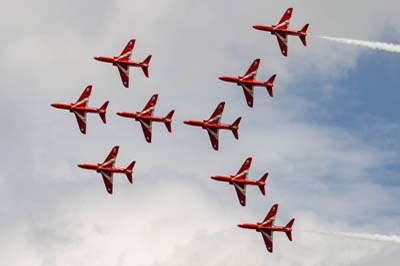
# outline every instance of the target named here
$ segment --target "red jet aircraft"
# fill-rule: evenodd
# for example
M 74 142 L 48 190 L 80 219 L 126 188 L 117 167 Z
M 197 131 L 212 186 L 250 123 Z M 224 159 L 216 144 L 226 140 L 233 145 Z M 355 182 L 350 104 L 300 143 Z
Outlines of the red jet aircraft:
M 252 27 L 258 30 L 271 32 L 272 35 L 276 35 L 281 51 L 284 56 L 288 56 L 288 42 L 287 37 L 288 35 L 299 36 L 299 37 L 305 47 L 307 44 L 306 39 L 307 31 L 309 24 L 307 24 L 299 31 L 288 29 L 290 19 L 292 15 L 293 8 L 288 8 L 284 15 L 282 17 L 278 24 L 269 26 L 263 25 L 255 25 Z
M 242 117 L 238 117 L 231 125 L 225 124 L 220 123 L 225 104 L 225 102 L 221 102 L 217 107 L 209 119 L 200 121 L 196 120 L 187 120 L 183 122 L 189 125 L 201 127 L 207 130 L 208 132 L 211 143 L 214 150 L 218 150 L 219 142 L 219 130 L 222 129 L 231 130 L 235 138 L 238 139 L 238 128 L 241 118 Z
M 245 161 L 239 170 L 236 175 L 224 176 L 211 176 L 211 178 L 218 181 L 229 182 L 229 184 L 234 185 L 239 201 L 242 206 L 246 206 L 246 185 L 253 185 L 258 186 L 262 194 L 265 195 L 265 188 L 266 180 L 268 176 L 268 173 L 266 173 L 258 180 L 251 180 L 247 179 L 248 172 L 251 165 L 252 160 L 251 156 L 245 160 Z
M 130 57 L 135 44 L 136 39 L 131 39 L 123 50 L 119 56 L 110 57 L 98 56 L 93 58 L 99 61 L 108 63 L 112 63 L 113 65 L 118 67 L 119 73 L 124 87 L 129 88 L 129 67 L 141 67 L 146 77 L 149 77 L 149 73 L 148 71 L 149 65 L 152 55 L 149 55 L 143 62 L 139 62 L 131 61 Z
M 69 110 L 69 111 L 74 113 L 76 117 L 78 124 L 81 133 L 86 134 L 86 113 L 95 113 L 99 114 L 104 124 L 106 123 L 106 110 L 109 102 L 107 101 L 99 108 L 87 107 L 92 88 L 92 85 L 88 85 L 83 92 L 77 101 L 73 103 L 68 104 L 58 103 L 54 103 L 50 105 L 56 108 Z
M 106 189 L 109 194 L 113 194 L 113 173 L 122 173 L 126 174 L 128 179 L 131 184 L 133 180 L 132 174 L 134 165 L 135 165 L 135 161 L 131 162 L 127 168 L 118 168 L 114 167 L 119 148 L 119 146 L 114 146 L 109 154 L 103 163 L 91 164 L 78 164 L 78 167 L 91 170 L 95 170 L 102 175 Z
M 249 107 L 253 107 L 254 91 L 254 86 L 258 86 L 265 87 L 272 98 L 273 96 L 273 83 L 277 74 L 272 75 L 268 81 L 264 82 L 255 80 L 260 61 L 260 59 L 255 59 L 247 71 L 243 76 L 234 77 L 230 76 L 223 76 L 219 77 L 219 79 L 227 82 L 231 82 L 236 83 L 242 87 L 247 103 Z
M 269 212 L 265 218 L 262 222 L 258 222 L 255 224 L 251 224 L 247 223 L 238 225 L 239 227 L 249 229 L 253 229 L 261 233 L 265 243 L 267 250 L 272 253 L 273 251 L 273 232 L 278 231 L 285 232 L 289 240 L 292 241 L 292 227 L 295 220 L 293 217 L 286 226 L 274 226 L 275 217 L 278 209 L 278 203 L 272 206 Z
M 171 133 L 171 127 L 172 117 L 174 113 L 174 110 L 171 110 L 165 117 L 161 117 L 153 116 L 153 112 L 158 98 L 158 94 L 154 94 L 142 110 L 143 111 L 131 113 L 127 112 L 117 112 L 117 115 L 124 117 L 132 118 L 140 122 L 145 138 L 148 143 L 151 143 L 152 135 L 152 122 L 161 122 L 165 123 L 167 130 Z

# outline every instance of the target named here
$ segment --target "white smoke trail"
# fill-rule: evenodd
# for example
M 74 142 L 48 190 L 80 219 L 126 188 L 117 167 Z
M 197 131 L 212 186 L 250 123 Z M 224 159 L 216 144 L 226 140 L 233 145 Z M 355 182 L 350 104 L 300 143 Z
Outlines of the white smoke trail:
M 335 232 L 328 232 L 309 230 L 303 230 L 303 232 L 313 233 L 315 234 L 331 236 L 342 237 L 354 239 L 367 240 L 373 241 L 388 242 L 393 243 L 400 244 L 400 236 L 398 235 L 385 235 L 375 234 L 355 233 Z
M 400 53 L 400 45 L 381 42 L 374 42 L 368 41 L 358 40 L 343 38 L 339 38 L 324 36 L 316 36 L 323 39 L 337 42 L 341 43 L 348 44 L 365 47 L 372 49 L 390 52 L 395 53 Z

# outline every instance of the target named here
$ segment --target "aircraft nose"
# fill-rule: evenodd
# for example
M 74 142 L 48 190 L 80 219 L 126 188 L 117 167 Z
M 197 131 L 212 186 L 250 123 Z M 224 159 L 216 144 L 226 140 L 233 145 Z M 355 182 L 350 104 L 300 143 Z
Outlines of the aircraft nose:
M 190 124 L 190 121 L 188 120 L 184 120 L 183 123 L 186 124 Z
M 124 115 L 123 114 L 123 112 L 117 112 L 116 114 L 120 116 Z
M 84 168 L 84 164 L 78 164 L 77 166 L 81 168 Z
M 94 58 L 95 60 L 99 60 L 100 59 L 99 56 L 95 56 Z
M 219 79 L 220 80 L 224 81 L 228 81 L 228 80 L 227 76 L 222 76 L 218 77 Z
M 244 224 L 238 224 L 238 227 L 244 228 Z
M 52 103 L 51 106 L 55 108 L 62 108 L 65 106 L 63 104 L 57 103 Z

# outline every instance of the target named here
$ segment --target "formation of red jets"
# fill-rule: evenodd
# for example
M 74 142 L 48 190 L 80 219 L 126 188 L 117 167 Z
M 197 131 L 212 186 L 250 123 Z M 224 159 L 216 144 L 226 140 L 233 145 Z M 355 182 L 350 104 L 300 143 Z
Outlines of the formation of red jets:
M 232 132 L 235 138 L 239 139 L 238 132 L 241 117 L 237 118 L 232 124 L 221 123 L 222 114 L 225 106 L 225 102 L 220 102 L 208 120 L 187 120 L 183 121 L 186 125 L 196 126 L 207 130 L 212 147 L 216 152 L 219 148 L 219 130 L 228 130 Z M 247 105 L 253 107 L 255 86 L 265 87 L 270 97 L 273 97 L 273 83 L 277 75 L 273 74 L 266 82 L 255 80 L 260 61 L 257 57 L 243 76 L 219 76 L 220 80 L 237 84 L 242 87 Z M 140 112 L 117 112 L 118 116 L 134 119 L 140 123 L 147 143 L 152 143 L 152 122 L 160 122 L 165 124 L 168 132 L 172 131 L 171 125 L 174 110 L 170 111 L 164 118 L 153 115 L 159 94 L 154 94 Z M 234 186 L 240 204 L 246 207 L 246 185 L 258 186 L 263 196 L 266 194 L 265 187 L 268 175 L 266 172 L 259 180 L 251 180 L 247 178 L 248 173 L 253 158 L 249 157 L 244 162 L 240 169 L 235 175 L 223 176 L 211 176 L 212 180 L 226 182 Z M 99 61 L 109 63 L 117 67 L 124 87 L 129 88 L 129 67 L 141 67 L 146 77 L 149 77 L 149 66 L 151 55 L 141 62 L 135 62 L 130 59 L 136 40 L 132 38 L 118 56 L 109 57 L 99 56 L 93 58 Z M 86 113 L 98 113 L 103 123 L 106 123 L 106 112 L 109 101 L 106 101 L 100 108 L 89 107 L 88 102 L 93 86 L 88 85 L 76 102 L 68 104 L 56 103 L 50 105 L 56 108 L 64 109 L 74 113 L 81 133 L 86 135 Z M 134 161 L 125 168 L 119 168 L 114 166 L 120 146 L 114 146 L 104 161 L 105 162 L 93 164 L 78 164 L 78 167 L 95 171 L 101 174 L 108 193 L 113 194 L 113 173 L 121 173 L 126 175 L 129 182 L 133 183 L 133 175 Z M 292 229 L 294 218 L 285 226 L 276 226 L 274 223 L 278 208 L 278 204 L 274 204 L 262 222 L 238 224 L 240 228 L 253 229 L 261 233 L 268 252 L 273 252 L 273 232 L 278 231 L 285 232 L 289 240 L 292 241 Z M 283 56 L 288 56 L 287 35 L 298 36 L 306 47 L 306 34 L 309 24 L 306 24 L 299 32 L 288 28 L 293 9 L 289 8 L 284 14 L 278 24 L 269 26 L 263 25 L 253 25 L 254 29 L 271 32 L 272 35 L 276 35 Z

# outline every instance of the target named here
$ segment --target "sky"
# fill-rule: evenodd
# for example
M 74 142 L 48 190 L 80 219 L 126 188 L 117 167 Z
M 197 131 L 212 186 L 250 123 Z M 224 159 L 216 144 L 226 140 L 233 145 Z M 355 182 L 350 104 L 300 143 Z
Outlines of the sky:
M 399 1 L 293 1 L 173 1 L 151 0 L 80 1 L 14 0 L 0 11 L 0 27 L 2 34 L 0 77 L 3 128 L 0 143 L 3 152 L 0 179 L 0 257 L 5 265 L 59 266 L 92 265 L 140 265 L 144 266 L 173 265 L 364 265 L 398 265 L 400 244 L 314 234 L 305 231 L 338 232 L 400 236 L 400 215 L 398 200 L 400 195 L 399 132 L 398 102 L 400 98 L 398 75 L 400 55 L 321 40 L 319 35 L 374 41 L 399 43 Z M 255 58 L 261 58 L 257 79 L 266 80 L 276 72 L 274 98 L 270 98 L 264 89 L 256 88 L 254 108 L 247 108 L 241 88 L 218 80 L 219 75 L 242 75 Z M 252 24 L 275 24 L 288 7 L 295 7 L 290 27 L 297 29 L 310 22 L 307 48 L 297 38 L 289 38 L 289 57 L 282 57 L 274 36 L 252 29 Z M 92 58 L 98 55 L 118 55 L 130 38 L 136 38 L 132 59 L 140 61 L 151 53 L 150 78 L 146 79 L 140 69 L 130 70 L 131 84 L 129 90 L 123 87 L 116 69 Z M 88 115 L 87 135 L 81 135 L 72 114 L 49 107 L 52 102 L 74 102 L 88 84 L 94 85 L 89 105 L 97 107 L 109 100 L 106 126 L 97 115 Z M 154 93 L 159 93 L 155 114 L 162 116 L 175 109 L 171 135 L 162 124 L 153 124 L 153 144 L 146 143 L 138 124 L 117 116 L 116 111 L 139 111 Z M 292 243 L 281 233 L 274 234 L 274 253 L 268 254 L 259 233 L 236 227 L 240 223 L 261 221 L 273 203 L 280 203 L 276 224 L 285 225 L 292 216 L 296 218 Z M 226 101 L 222 122 L 230 123 L 242 115 L 238 142 L 230 132 L 220 132 L 220 151 L 214 152 L 205 131 L 182 124 L 185 119 L 207 119 L 220 101 Z M 231 186 L 211 180 L 208 176 L 234 174 L 248 156 L 254 157 L 248 178 L 257 179 L 269 171 L 265 198 L 254 186 L 247 189 L 247 207 L 241 207 Z M 120 145 L 117 166 L 126 167 L 132 160 L 136 160 L 133 185 L 122 175 L 114 175 L 114 195 L 108 195 L 99 174 L 78 168 L 77 163 L 94 163 L 102 161 L 114 145 Z

